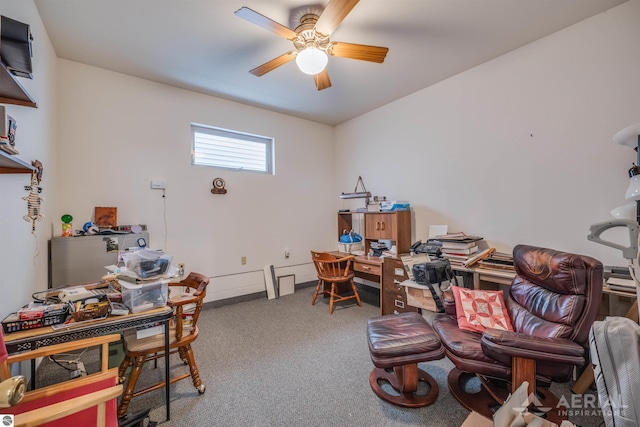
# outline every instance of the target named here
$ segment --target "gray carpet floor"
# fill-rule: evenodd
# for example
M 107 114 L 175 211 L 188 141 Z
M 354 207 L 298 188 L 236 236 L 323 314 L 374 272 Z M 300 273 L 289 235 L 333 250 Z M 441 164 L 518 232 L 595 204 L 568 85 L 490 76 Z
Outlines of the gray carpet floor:
M 189 378 L 171 385 L 171 420 L 165 421 L 164 390 L 155 391 L 133 399 L 129 411 L 134 412 L 149 408 L 151 420 L 165 426 L 406 426 L 459 427 L 469 413 L 451 396 L 447 386 L 447 375 L 453 366 L 447 359 L 419 364 L 420 368 L 432 375 L 440 387 L 438 399 L 430 406 L 414 409 L 401 408 L 382 401 L 372 391 L 367 380 L 373 366 L 369 355 L 366 333 L 366 320 L 379 314 L 379 307 L 365 303 L 360 307 L 349 302 L 339 303 L 333 314 L 329 316 L 328 301 L 320 297 L 315 306 L 310 305 L 314 287 L 303 287 L 294 293 L 275 300 L 259 299 L 203 310 L 199 322 L 200 336 L 193 346 L 200 373 L 207 388 L 205 394 L 199 395 Z M 161 380 L 164 370 L 160 362 L 157 369 L 148 363 L 139 385 Z M 592 412 L 587 416 L 569 416 L 570 420 L 583 427 L 601 426 L 602 417 Z M 570 383 L 552 387 L 555 394 L 571 401 Z M 174 355 L 171 360 L 173 372 L 188 369 Z M 83 360 L 92 356 L 85 354 Z

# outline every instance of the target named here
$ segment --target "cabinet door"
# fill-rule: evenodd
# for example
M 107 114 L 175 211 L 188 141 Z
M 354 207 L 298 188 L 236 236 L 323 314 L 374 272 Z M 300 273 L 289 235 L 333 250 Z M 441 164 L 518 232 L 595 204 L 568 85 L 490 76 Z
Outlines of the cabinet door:
M 395 240 L 397 232 L 396 218 L 396 214 L 367 214 L 365 217 L 365 222 L 366 238 L 373 239 L 388 239 Z

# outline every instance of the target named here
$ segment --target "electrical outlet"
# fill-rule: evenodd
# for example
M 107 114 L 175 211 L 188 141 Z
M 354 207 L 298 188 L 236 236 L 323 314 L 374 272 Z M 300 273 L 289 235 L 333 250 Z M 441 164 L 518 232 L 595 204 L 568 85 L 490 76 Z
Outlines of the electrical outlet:
M 184 276 L 185 272 L 185 263 L 179 263 L 177 264 L 178 268 L 178 273 L 180 277 Z
M 247 261 L 247 257 L 246 256 L 242 256 L 241 259 L 241 265 L 246 265 Z
M 165 180 L 151 180 L 151 189 L 166 189 L 167 184 Z

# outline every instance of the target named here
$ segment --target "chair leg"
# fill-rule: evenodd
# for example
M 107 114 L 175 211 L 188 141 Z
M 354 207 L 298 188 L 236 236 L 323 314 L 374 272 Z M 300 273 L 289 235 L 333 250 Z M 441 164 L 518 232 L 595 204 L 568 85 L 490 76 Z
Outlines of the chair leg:
M 126 370 L 131 366 L 132 362 L 131 358 L 125 356 L 118 368 L 118 384 L 123 384 L 126 380 L 125 373 L 126 375 Z
M 362 306 L 361 301 L 354 281 L 352 280 L 351 279 L 351 284 L 357 303 L 361 308 Z
M 333 312 L 334 306 L 334 300 L 337 295 L 336 292 L 336 284 L 334 283 L 332 283 L 330 295 L 330 314 L 334 313 Z
M 178 348 L 179 358 L 186 364 L 188 364 L 188 356 L 186 353 L 186 347 L 180 347 Z
M 202 382 L 192 349 L 190 345 L 188 345 L 181 348 L 184 352 L 187 362 L 189 366 L 190 372 L 192 379 L 194 385 L 200 394 L 205 393 L 205 386 Z
M 126 415 L 130 401 L 133 397 L 135 386 L 140 375 L 146 358 L 143 354 L 142 356 L 136 356 L 129 378 L 118 409 L 118 418 L 122 417 Z
M 324 295 L 324 285 L 322 280 L 318 280 L 318 283 L 315 289 L 314 295 L 313 296 L 312 305 L 316 305 L 315 304 L 318 294 L 320 293 L 320 289 L 322 285 L 323 293 Z

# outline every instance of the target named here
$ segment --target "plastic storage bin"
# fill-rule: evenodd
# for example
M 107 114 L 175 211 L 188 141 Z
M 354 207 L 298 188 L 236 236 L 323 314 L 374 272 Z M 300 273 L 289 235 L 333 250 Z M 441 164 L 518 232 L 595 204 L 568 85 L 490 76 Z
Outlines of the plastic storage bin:
M 120 280 L 122 299 L 123 303 L 127 306 L 132 313 L 136 313 L 151 309 L 165 306 L 168 299 L 168 280 L 156 281 L 148 283 L 136 284 Z

